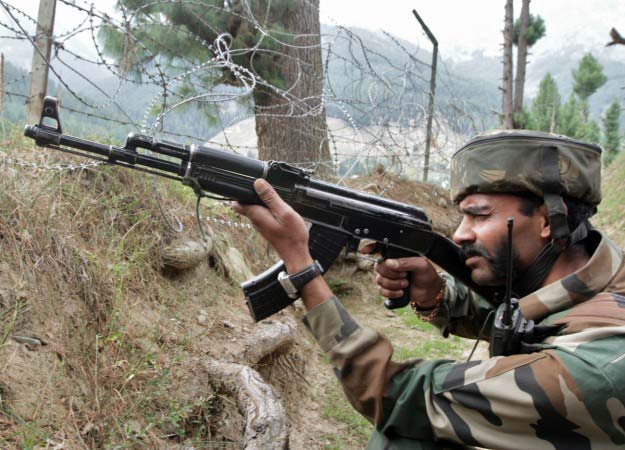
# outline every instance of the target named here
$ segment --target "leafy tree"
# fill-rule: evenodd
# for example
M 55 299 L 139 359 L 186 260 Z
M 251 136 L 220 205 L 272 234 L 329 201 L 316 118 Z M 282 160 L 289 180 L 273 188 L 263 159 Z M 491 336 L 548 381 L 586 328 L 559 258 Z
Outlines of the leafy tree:
M 602 66 L 590 53 L 586 53 L 582 58 L 577 69 L 572 70 L 572 73 L 574 81 L 573 91 L 581 100 L 586 100 L 593 94 L 607 81 L 607 77 L 604 75 Z
M 618 100 L 614 100 L 607 110 L 602 118 L 602 122 L 604 134 L 603 146 L 605 150 L 604 159 L 605 165 L 609 164 L 620 150 L 621 140 L 619 126 L 620 128 L 620 104 Z
M 320 41 L 319 0 L 198 0 L 191 2 L 155 2 L 151 0 L 118 0 L 118 5 L 124 8 L 129 21 L 123 29 L 107 26 L 103 27 L 100 35 L 105 44 L 105 51 L 116 58 L 122 68 L 144 76 L 150 68 L 154 79 L 164 64 L 169 73 L 184 75 L 182 90 L 168 95 L 189 97 L 206 91 L 208 87 L 220 84 L 225 85 L 225 90 L 253 84 L 252 96 L 256 122 L 259 158 L 301 162 L 306 161 L 326 161 L 330 160 L 325 112 L 322 100 L 322 63 Z M 215 68 L 187 73 L 190 68 L 206 63 L 216 57 Z
M 557 85 L 551 74 L 547 73 L 540 83 L 538 94 L 533 100 L 528 123 L 528 127 L 535 130 L 550 132 L 554 132 L 558 119 L 558 110 L 560 106 L 560 96 Z

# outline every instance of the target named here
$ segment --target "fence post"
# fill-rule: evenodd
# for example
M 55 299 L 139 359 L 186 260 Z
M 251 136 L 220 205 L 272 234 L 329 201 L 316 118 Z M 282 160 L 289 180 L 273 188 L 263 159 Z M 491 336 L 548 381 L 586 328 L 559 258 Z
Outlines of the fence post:
M 3 112 L 4 98 L 5 91 L 4 86 L 4 54 L 0 52 L 0 114 L 1 116 Z
M 423 182 L 427 182 L 428 180 L 430 153 L 430 149 L 432 134 L 432 127 L 436 81 L 437 64 L 438 54 L 438 42 L 437 40 L 428 27 L 419 15 L 415 9 L 413 13 L 433 45 L 432 59 L 430 85 L 426 134 L 424 161 Z
M 43 100 L 46 94 L 54 23 L 56 0 L 40 0 L 36 32 L 34 43 L 29 93 L 27 101 L 26 118 L 26 123 L 34 123 L 38 122 L 43 104 Z

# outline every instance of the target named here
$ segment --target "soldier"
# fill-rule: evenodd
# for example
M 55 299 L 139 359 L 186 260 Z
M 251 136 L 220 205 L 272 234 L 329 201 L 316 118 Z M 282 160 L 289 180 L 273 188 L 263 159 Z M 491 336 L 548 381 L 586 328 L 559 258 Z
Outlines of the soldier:
M 595 211 L 600 199 L 601 149 L 594 145 L 552 134 L 523 131 L 506 131 L 477 137 L 455 153 L 451 166 L 451 194 L 464 216 L 453 238 L 464 250 L 474 283 L 495 286 L 505 286 L 508 257 L 507 218 L 513 218 L 512 241 L 513 268 L 512 285 L 522 319 L 533 322 L 541 333 L 523 337 L 513 351 L 481 361 L 417 360 L 401 363 L 391 361 L 393 349 L 388 340 L 374 330 L 358 325 L 333 295 L 323 278 L 317 275 L 309 253 L 305 222 L 261 179 L 254 186 L 267 207 L 233 204 L 236 211 L 247 216 L 282 258 L 289 274 L 312 273 L 311 279 L 300 291 L 307 313 L 303 320 L 332 362 L 350 403 L 376 426 L 367 449 L 417 449 L 481 447 L 495 449 L 600 449 L 625 448 L 625 296 L 625 272 L 622 253 L 607 237 L 592 228 L 587 220 Z M 383 296 L 396 298 L 409 286 L 412 306 L 416 313 L 439 328 L 445 337 L 450 333 L 471 337 L 491 331 L 495 299 L 482 299 L 448 276 L 440 276 L 425 258 L 405 258 L 377 263 L 377 283 Z

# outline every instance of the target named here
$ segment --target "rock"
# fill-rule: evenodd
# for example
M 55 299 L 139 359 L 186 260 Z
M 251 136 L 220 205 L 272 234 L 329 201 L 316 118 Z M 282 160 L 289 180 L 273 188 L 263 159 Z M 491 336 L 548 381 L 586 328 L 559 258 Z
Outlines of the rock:
M 443 197 L 439 197 L 437 202 L 439 206 L 443 207 L 447 207 L 448 205 L 447 200 Z
M 200 314 L 199 316 L 198 314 L 197 320 L 199 324 L 203 325 L 207 324 L 208 320 L 208 316 L 206 315 Z
M 251 270 L 247 265 L 241 253 L 235 247 L 228 247 L 222 261 L 223 262 L 228 276 L 237 283 L 241 283 L 251 278 L 254 276 Z
M 180 270 L 186 270 L 196 266 L 206 259 L 213 246 L 212 240 L 209 237 L 206 242 L 198 241 L 187 239 L 173 243 L 162 250 L 162 259 L 164 267 Z

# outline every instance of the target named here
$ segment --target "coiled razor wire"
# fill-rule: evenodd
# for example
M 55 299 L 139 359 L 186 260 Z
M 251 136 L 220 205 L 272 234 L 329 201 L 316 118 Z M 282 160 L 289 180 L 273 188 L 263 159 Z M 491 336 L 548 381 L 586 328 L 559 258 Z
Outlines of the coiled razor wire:
M 255 116 L 299 118 L 314 117 L 330 109 L 341 118 L 344 128 L 327 130 L 331 160 L 296 161 L 292 164 L 305 168 L 313 168 L 323 163 L 342 170 L 338 183 L 379 162 L 386 165 L 386 171 L 398 175 L 419 177 L 422 164 L 423 127 L 426 117 L 427 81 L 430 65 L 420 58 L 420 48 L 399 40 L 387 32 L 377 34 L 377 40 L 385 38 L 383 47 L 374 48 L 358 33 L 334 22 L 333 33 L 319 36 L 319 44 L 296 45 L 297 39 L 309 37 L 270 29 L 271 1 L 257 17 L 248 0 L 241 0 L 242 8 L 238 14 L 228 9 L 229 2 L 222 8 L 196 0 L 158 0 L 144 4 L 144 9 L 170 4 L 209 7 L 218 12 L 233 14 L 259 34 L 259 40 L 246 48 L 231 48 L 232 37 L 222 30 L 214 42 L 206 42 L 187 31 L 188 37 L 207 50 L 211 57 L 199 63 L 181 54 L 178 60 L 179 70 L 175 73 L 163 66 L 160 59 L 150 51 L 150 47 L 163 48 L 167 46 L 148 33 L 135 34 L 133 22 L 140 11 L 128 11 L 121 6 L 115 13 L 98 10 L 94 3 L 84 0 L 59 0 L 59 6 L 78 14 L 79 18 L 53 37 L 53 52 L 49 62 L 52 74 L 78 107 L 64 104 L 62 110 L 152 134 L 159 134 L 204 143 L 216 143 L 236 153 L 253 154 L 257 147 L 236 142 L 229 130 L 230 126 L 251 116 L 241 111 L 241 104 L 251 105 L 253 91 L 261 86 L 282 98 L 287 111 L 257 105 Z M 322 81 L 323 91 L 316 98 L 297 98 L 290 87 L 281 88 L 264 79 L 253 69 L 234 63 L 238 56 L 260 52 L 292 58 L 285 53 L 289 49 L 308 49 L 320 46 L 324 54 L 324 71 L 316 76 Z M 483 110 L 454 94 L 451 81 L 454 77 L 442 60 L 443 77 L 438 76 L 440 89 L 447 93 L 448 104 L 438 104 L 435 117 L 435 140 L 429 173 L 445 174 L 449 159 L 449 150 L 465 138 L 462 132 L 454 131 L 452 125 L 458 123 L 472 132 L 483 130 Z M 206 136 L 197 136 L 191 131 L 167 128 L 167 118 L 176 116 L 184 105 L 213 106 L 217 122 L 222 124 L 223 143 Z M 108 58 L 98 37 L 101 27 L 111 27 L 152 60 L 151 64 L 134 67 L 135 76 L 130 76 L 119 63 Z M 7 16 L 0 19 L 0 28 L 8 39 L 33 45 L 37 21 L 23 10 L 19 0 L 0 0 L 0 9 Z M 124 108 L 122 85 L 158 88 L 139 119 Z M 0 154 L 4 162 L 29 170 L 71 171 L 96 168 L 101 162 L 78 164 L 38 164 Z M 216 85 L 203 85 L 202 75 L 213 71 L 228 71 L 240 87 L 230 90 L 219 89 Z M 118 81 L 112 87 L 93 81 L 75 67 L 74 60 L 92 66 Z M 24 73 L 4 83 L 5 94 L 11 99 L 27 98 L 16 89 L 29 75 Z M 79 90 L 64 73 L 72 73 L 102 99 L 97 100 Z M 390 176 L 381 188 L 381 196 L 393 190 L 394 182 Z M 300 72 L 308 67 L 304 61 L 296 60 Z M 271 42 L 271 50 L 260 46 L 265 42 Z M 152 26 L 165 26 L 155 18 Z M 90 42 L 90 48 L 85 51 L 85 41 Z M 172 229 L 177 230 L 181 227 L 170 223 Z M 310 7 L 319 5 L 305 0 Z

